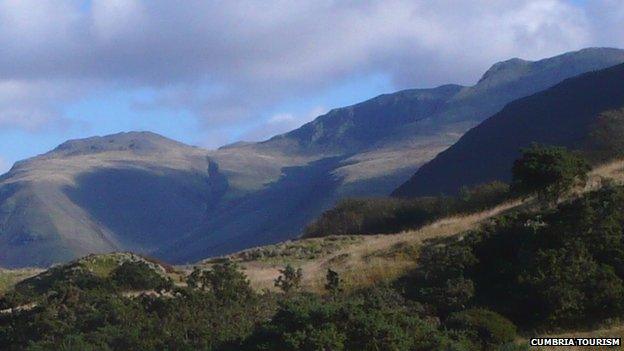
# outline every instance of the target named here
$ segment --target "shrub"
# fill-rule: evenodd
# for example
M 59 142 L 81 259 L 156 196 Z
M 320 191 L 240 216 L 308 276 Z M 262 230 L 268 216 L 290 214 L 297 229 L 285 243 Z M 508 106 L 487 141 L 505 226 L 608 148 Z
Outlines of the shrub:
M 416 273 L 416 279 L 408 283 L 407 289 L 408 295 L 433 307 L 436 312 L 443 315 L 466 308 L 471 302 L 474 296 L 475 288 L 472 280 L 465 278 L 466 272 L 478 262 L 470 247 L 466 245 L 459 245 L 451 243 L 440 245 L 431 245 L 425 249 L 421 250 L 422 254 L 419 259 L 419 268 Z
M 486 350 L 493 350 L 504 344 L 513 342 L 517 336 L 516 326 L 510 321 L 504 317 L 492 311 L 480 308 L 474 308 L 452 314 L 445 323 L 448 328 L 463 331 L 475 345 L 478 345 L 477 349 Z
M 215 265 L 209 270 L 195 269 L 187 280 L 188 286 L 192 288 L 198 288 L 204 291 L 211 291 L 217 298 L 228 301 L 238 301 L 253 295 L 253 291 L 246 276 L 237 264 L 229 260 Z
M 342 283 L 340 277 L 338 273 L 330 269 L 327 270 L 325 288 L 330 294 L 334 295 L 339 293 L 342 292 Z
M 127 261 L 122 264 L 112 272 L 110 278 L 114 285 L 123 289 L 144 290 L 159 290 L 169 288 L 172 286 L 171 280 L 156 272 L 153 267 L 142 261 Z
M 248 340 L 249 349 L 280 350 L 434 350 L 443 338 L 435 326 L 424 321 L 419 306 L 405 301 L 394 291 L 383 289 L 373 289 L 353 295 L 330 299 L 324 299 L 315 295 L 301 295 L 283 301 L 273 319 L 265 324 Z
M 602 112 L 595 120 L 595 122 L 590 126 L 589 137 L 585 146 L 585 150 L 591 160 L 596 160 L 600 162 L 608 161 L 612 159 L 624 156 L 624 141 L 621 136 L 624 135 L 624 108 Z
M 458 197 L 443 196 L 433 197 L 424 197 L 409 199 L 385 198 L 351 199 L 342 200 L 333 208 L 325 212 L 303 230 L 304 238 L 321 237 L 331 235 L 356 235 L 396 233 L 408 230 L 416 229 L 445 216 L 458 213 L 466 213 L 478 211 L 497 205 L 509 197 L 509 186 L 505 183 L 496 181 L 471 187 L 464 187 Z
M 296 291 L 300 288 L 302 277 L 302 272 L 301 268 L 296 269 L 289 264 L 285 268 L 280 270 L 280 276 L 274 280 L 274 286 L 280 288 L 284 293 L 288 294 L 292 292 Z
M 512 186 L 512 191 L 518 194 L 524 195 L 536 193 L 541 200 L 551 201 L 555 201 L 563 194 L 575 186 L 585 184 L 590 167 L 587 163 L 579 154 L 570 152 L 563 147 L 541 146 L 535 144 L 528 148 L 523 150 L 523 154 L 521 158 L 515 161 L 512 170 L 513 179 Z
M 395 233 L 404 230 L 416 228 L 449 213 L 453 205 L 453 199 L 444 197 L 437 198 L 431 197 L 408 200 L 389 198 L 353 199 L 342 200 L 332 209 L 325 212 L 316 220 L 305 228 L 303 236 L 308 238 L 313 237 L 321 237 L 329 235 L 374 234 Z
M 478 210 L 483 210 L 492 207 L 505 201 L 509 196 L 509 190 L 510 188 L 508 184 L 500 181 L 492 181 L 492 182 L 476 185 L 472 187 L 462 187 L 458 196 L 459 202 L 458 207 L 458 211 L 467 212 Z

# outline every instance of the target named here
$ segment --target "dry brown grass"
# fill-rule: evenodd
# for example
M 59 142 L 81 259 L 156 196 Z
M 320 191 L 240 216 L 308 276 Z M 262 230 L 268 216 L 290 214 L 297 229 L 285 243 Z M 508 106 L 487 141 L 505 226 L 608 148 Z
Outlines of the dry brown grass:
M 439 220 L 417 230 L 389 235 L 374 235 L 360 236 L 361 240 L 357 240 L 347 244 L 339 250 L 323 255 L 311 260 L 299 261 L 304 277 L 302 283 L 304 289 L 308 291 L 322 292 L 325 281 L 325 275 L 328 268 L 338 271 L 341 275 L 346 289 L 351 290 L 391 281 L 401 276 L 415 268 L 418 250 L 420 246 L 425 240 L 450 236 L 473 229 L 485 220 L 520 205 L 523 201 L 518 200 L 508 202 L 486 211 L 473 214 L 453 216 Z M 279 275 L 279 270 L 289 261 L 279 262 L 246 261 L 240 263 L 254 288 L 259 290 L 266 289 L 274 289 L 273 282 Z
M 618 183 L 624 183 L 624 159 L 605 164 L 597 167 L 592 170 L 589 175 L 588 186 L 589 190 L 594 189 L 600 186 L 604 180 L 609 180 Z
M 255 289 L 273 289 L 273 282 L 279 274 L 279 269 L 288 263 L 293 263 L 303 269 L 303 289 L 322 293 L 325 282 L 325 275 L 328 268 L 338 271 L 347 289 L 355 289 L 391 281 L 405 274 L 415 268 L 419 249 L 423 242 L 430 239 L 448 237 L 477 228 L 484 221 L 504 212 L 522 205 L 532 205 L 533 199 L 509 201 L 488 210 L 473 214 L 453 216 L 436 221 L 419 229 L 391 235 L 373 235 L 361 236 L 361 240 L 346 245 L 339 250 L 316 257 L 314 259 L 291 262 L 275 260 L 271 262 L 251 261 L 241 263 Z M 572 197 L 599 188 L 607 181 L 624 184 L 624 159 L 597 167 L 591 171 L 586 186 L 570 195 Z

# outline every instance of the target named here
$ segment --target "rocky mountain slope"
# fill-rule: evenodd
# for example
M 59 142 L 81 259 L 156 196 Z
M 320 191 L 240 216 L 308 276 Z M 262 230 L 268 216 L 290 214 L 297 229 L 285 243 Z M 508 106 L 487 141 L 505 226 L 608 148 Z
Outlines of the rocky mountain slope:
M 621 155 L 621 129 L 624 124 L 624 65 L 619 65 L 603 70 L 589 73 L 566 80 L 552 88 L 509 104 L 501 111 L 466 133 L 458 142 L 418 170 L 414 176 L 394 192 L 395 196 L 405 197 L 456 193 L 461 186 L 478 184 L 494 180 L 508 181 L 511 177 L 510 170 L 514 160 L 520 155 L 520 150 L 534 142 L 552 145 L 559 145 L 592 153 L 602 151 Z
M 548 88 L 571 76 L 624 62 L 624 51 L 613 49 L 588 49 L 534 62 L 515 59 L 494 65 L 474 87 L 447 85 L 432 89 L 413 89 L 385 95 L 345 108 L 335 109 L 298 129 L 263 142 L 238 144 L 209 151 L 178 143 L 150 133 L 128 133 L 71 141 L 46 154 L 18 163 L 0 179 L 0 267 L 43 266 L 92 253 L 131 250 L 179 263 L 227 253 L 254 246 L 282 241 L 297 236 L 304 225 L 344 196 L 386 195 L 407 179 L 421 165 L 452 144 L 467 130 L 501 109 L 506 103 Z

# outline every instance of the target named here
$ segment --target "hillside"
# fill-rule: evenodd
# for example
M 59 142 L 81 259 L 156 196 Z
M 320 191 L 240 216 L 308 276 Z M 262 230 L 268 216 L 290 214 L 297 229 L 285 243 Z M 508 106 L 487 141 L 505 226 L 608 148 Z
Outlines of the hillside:
M 533 198 L 522 200 L 509 200 L 493 206 L 484 210 L 471 213 L 461 213 L 438 219 L 414 229 L 392 234 L 364 235 L 360 233 L 351 233 L 347 235 L 328 235 L 321 238 L 308 238 L 253 248 L 221 257 L 206 259 L 199 262 L 200 266 L 208 266 L 221 261 L 225 257 L 241 264 L 256 289 L 273 288 L 273 281 L 279 274 L 279 269 L 288 264 L 302 267 L 304 274 L 304 287 L 313 291 L 322 291 L 327 267 L 341 271 L 346 286 L 352 289 L 383 283 L 405 274 L 415 267 L 414 255 L 418 255 L 422 248 L 428 241 L 448 238 L 476 229 L 502 214 L 536 207 Z M 586 186 L 573 193 L 572 198 L 599 188 L 608 183 L 624 184 L 624 161 L 618 160 L 597 167 L 590 172 Z
M 538 92 L 574 75 L 624 62 L 624 51 L 613 49 L 587 49 L 534 62 L 515 59 L 496 64 L 472 87 L 447 85 L 432 89 L 413 89 L 380 96 L 352 106 L 333 110 L 296 130 L 259 143 L 240 143 L 210 151 L 182 144 L 151 133 L 134 132 L 70 141 L 50 152 L 18 163 L 0 179 L 0 267 L 44 266 L 73 259 L 87 254 L 129 250 L 161 258 L 170 262 L 183 263 L 294 238 L 316 217 L 344 197 L 386 195 L 407 179 L 421 165 L 452 144 L 467 130 L 515 99 Z
M 521 148 L 528 147 L 532 142 L 554 145 L 560 145 L 590 153 L 607 152 L 619 155 L 622 151 L 618 144 L 621 137 L 621 109 L 624 105 L 624 88 L 622 84 L 624 77 L 624 64 L 571 78 L 547 90 L 510 103 L 501 111 L 469 131 L 455 144 L 421 167 L 411 179 L 394 191 L 393 195 L 400 197 L 410 197 L 441 194 L 456 194 L 461 187 L 497 180 L 508 181 L 511 175 L 510 171 L 513 161 L 519 156 Z
M 8 267 L 21 266 L 46 266 L 89 254 L 125 250 L 148 252 L 174 241 L 179 234 L 190 230 L 203 220 L 207 205 L 219 195 L 209 181 L 209 162 L 205 151 L 181 144 L 151 133 L 124 133 L 105 137 L 66 142 L 49 153 L 18 163 L 0 179 L 0 247 L 0 265 Z

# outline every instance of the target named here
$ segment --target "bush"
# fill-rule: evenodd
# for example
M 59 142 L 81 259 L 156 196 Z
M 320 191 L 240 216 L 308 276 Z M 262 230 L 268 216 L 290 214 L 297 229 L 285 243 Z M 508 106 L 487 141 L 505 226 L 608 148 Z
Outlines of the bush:
M 342 292 L 342 282 L 338 273 L 337 272 L 332 270 L 333 269 L 327 269 L 325 289 L 332 295 L 335 295 Z
M 192 288 L 198 288 L 204 291 L 211 291 L 217 298 L 228 301 L 238 301 L 249 297 L 253 295 L 253 291 L 246 276 L 237 264 L 228 260 L 222 263 L 214 265 L 210 270 L 195 269 L 187 280 L 188 286 Z
M 285 268 L 280 270 L 280 275 L 274 282 L 275 287 L 280 288 L 284 293 L 288 294 L 295 291 L 299 290 L 301 284 L 302 278 L 302 272 L 301 268 L 296 269 L 289 264 Z
M 111 274 L 110 278 L 114 285 L 123 289 L 144 290 L 156 290 L 167 289 L 172 286 L 171 280 L 156 272 L 153 267 L 142 261 L 127 261 L 114 270 Z
M 458 197 L 443 196 L 433 197 L 424 197 L 409 199 L 386 198 L 350 199 L 340 201 L 335 207 L 325 212 L 303 230 L 303 238 L 321 237 L 332 235 L 356 235 L 396 233 L 419 228 L 440 218 L 457 213 L 468 213 L 482 210 L 496 205 L 506 200 L 509 196 L 509 186 L 505 183 L 497 181 L 470 187 L 464 187 Z
M 239 350 L 241 342 L 250 335 L 256 325 L 269 319 L 275 311 L 274 299 L 270 293 L 261 299 L 254 295 L 235 301 L 221 299 L 211 293 L 195 289 L 179 288 L 173 295 L 166 297 L 142 296 L 134 298 L 127 298 L 114 292 L 98 289 L 83 290 L 73 287 L 60 294 L 41 298 L 36 308 L 19 313 L 0 316 L 0 349 L 9 351 L 16 350 L 207 350 Z
M 521 158 L 515 161 L 512 170 L 513 179 L 512 186 L 512 191 L 520 195 L 526 195 L 537 192 L 539 199 L 552 202 L 558 200 L 560 196 L 575 186 L 584 185 L 590 168 L 586 161 L 579 154 L 568 152 L 564 147 L 542 146 L 535 144 L 529 148 L 523 150 L 523 154 Z
M 324 299 L 315 295 L 301 295 L 283 302 L 272 320 L 264 324 L 248 341 L 248 349 L 279 350 L 431 350 L 436 349 L 443 337 L 435 326 L 424 321 L 419 306 L 408 302 L 395 292 L 383 289 L 373 289 L 354 295 L 328 299 Z
M 420 226 L 445 214 L 451 205 L 450 199 L 444 198 L 422 198 L 410 200 L 387 198 L 372 198 L 370 199 L 348 199 L 340 201 L 334 208 L 325 212 L 315 221 L 304 229 L 303 236 L 308 238 L 332 235 L 369 234 L 395 233 L 404 230 Z
M 508 199 L 510 186 L 508 184 L 500 181 L 492 181 L 492 182 L 481 184 L 471 187 L 462 187 L 459 194 L 459 198 L 458 211 L 467 212 L 487 209 L 497 205 Z
M 504 317 L 496 313 L 486 309 L 474 308 L 452 314 L 445 323 L 448 328 L 462 331 L 466 333 L 478 350 L 493 350 L 504 344 L 513 342 L 517 336 L 516 326 L 510 321 Z

